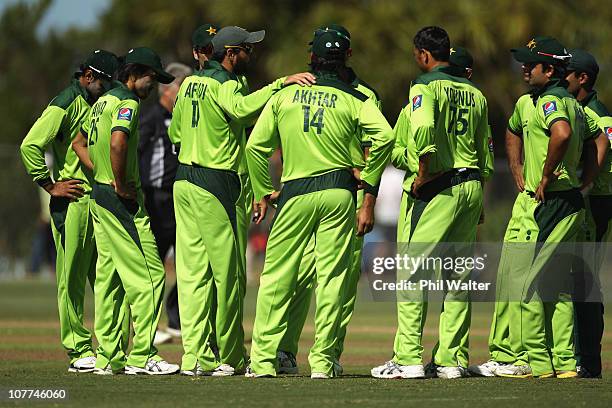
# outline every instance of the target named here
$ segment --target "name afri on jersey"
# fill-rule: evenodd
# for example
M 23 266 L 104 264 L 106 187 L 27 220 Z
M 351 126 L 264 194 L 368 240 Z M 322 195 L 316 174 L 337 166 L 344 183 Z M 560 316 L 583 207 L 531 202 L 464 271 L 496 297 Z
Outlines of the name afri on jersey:
M 93 118 L 99 117 L 102 113 L 104 110 L 107 103 L 106 99 L 105 101 L 95 103 L 92 109 L 92 110 L 91 114 Z
M 194 99 L 204 99 L 205 93 L 206 93 L 207 85 L 202 83 L 198 83 L 194 82 L 195 83 L 190 83 L 187 87 L 184 94 L 184 97 Z
M 318 106 L 335 108 L 336 106 L 337 95 L 330 93 L 321 91 L 309 90 L 303 90 L 297 89 L 294 96 L 292 103 L 297 103 L 310 105 L 314 105 Z

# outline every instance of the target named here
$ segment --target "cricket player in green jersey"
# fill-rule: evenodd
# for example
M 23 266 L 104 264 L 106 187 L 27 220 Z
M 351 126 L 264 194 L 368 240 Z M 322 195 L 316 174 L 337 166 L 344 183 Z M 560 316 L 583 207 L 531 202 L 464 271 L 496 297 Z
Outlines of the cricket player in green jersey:
M 316 289 L 315 343 L 310 351 L 311 378 L 329 378 L 337 376 L 334 363 L 337 355 L 338 332 L 341 322 L 345 288 L 352 265 L 356 221 L 355 196 L 357 184 L 354 174 L 359 174 L 367 195 L 375 195 L 384 168 L 389 160 L 393 144 L 392 130 L 375 103 L 343 79 L 342 69 L 350 42 L 334 29 L 314 37 L 311 56 L 311 69 L 318 81 L 311 89 L 286 88 L 276 94 L 266 105 L 248 141 L 246 153 L 256 200 L 262 203 L 262 219 L 266 211 L 266 204 L 273 190 L 268 168 L 268 159 L 278 147 L 282 149 L 284 162 L 282 178 L 283 186 L 278 201 L 278 206 L 267 246 L 266 257 L 259 288 L 248 377 L 277 376 L 277 350 L 286 330 L 289 304 L 295 292 L 304 251 L 314 236 L 315 241 Z M 355 165 L 352 149 L 360 149 L 363 138 L 372 142 L 363 171 L 353 172 Z M 362 235 L 373 227 L 363 207 L 357 218 L 357 234 Z
M 308 313 L 315 285 L 315 278 L 316 273 L 314 251 L 315 245 L 314 236 L 305 249 L 295 293 L 290 302 L 287 323 L 287 329 L 279 345 L 277 374 L 298 374 L 298 369 L 296 359 L 299 341 Z M 361 272 L 361 255 L 363 243 L 363 235 L 356 235 L 352 267 L 347 277 L 347 284 L 344 297 L 341 322 L 338 333 L 337 350 L 335 363 L 337 372 L 341 374 L 342 368 L 339 363 L 343 349 L 347 328 L 353 313 L 359 279 Z M 381 101 L 375 90 L 357 76 L 351 68 L 344 65 L 341 69 L 346 81 L 357 90 L 367 96 L 381 109 Z M 349 42 L 349 46 L 345 54 L 345 62 L 353 54 L 350 46 L 350 32 L 344 27 L 337 24 L 330 24 L 321 27 L 314 32 L 315 37 L 331 30 L 335 31 L 343 38 Z M 365 164 L 365 159 L 371 142 L 362 138 L 361 145 L 353 151 L 355 168 L 362 170 Z M 368 200 L 364 204 L 369 218 L 373 219 L 373 212 L 375 201 L 375 196 L 368 195 Z M 358 214 L 364 203 L 364 190 L 357 190 L 357 210 Z M 313 44 L 312 40 L 309 45 Z
M 145 47 L 130 49 L 124 59 L 124 63 L 119 70 L 118 79 L 122 84 L 103 95 L 93 107 L 80 132 L 88 139 L 89 157 L 93 165 L 94 184 L 92 189 L 94 228 L 98 251 L 97 274 L 94 288 L 96 312 L 95 330 L 99 345 L 97 355 L 96 374 L 111 374 L 125 370 L 126 374 L 145 374 L 156 375 L 176 373 L 179 369 L 178 365 L 168 363 L 159 356 L 153 343 L 162 305 L 165 275 L 145 208 L 140 182 L 137 152 L 138 142 L 138 123 L 140 100 L 147 97 L 158 82 L 168 84 L 175 78 L 163 70 L 160 58 L 153 50 Z M 120 317 L 126 297 L 131 312 L 134 332 L 131 351 L 126 358 L 121 345 Z
M 50 208 L 53 235 L 57 251 L 56 270 L 61 341 L 68 354 L 70 361 L 69 372 L 92 372 L 96 361 L 93 351 L 91 332 L 83 325 L 83 307 L 85 287 L 88 278 L 93 288 L 95 277 L 96 250 L 91 217 L 89 212 L 91 185 L 90 173 L 83 169 L 70 145 L 92 105 L 110 86 L 111 80 L 118 63 L 115 54 L 102 50 L 95 50 L 81 65 L 70 85 L 54 98 L 33 126 L 21 144 L 22 159 L 27 171 L 35 181 L 51 195 Z M 52 150 L 55 164 L 53 180 L 45 163 L 44 154 L 49 145 Z
M 249 94 L 241 76 L 246 71 L 253 45 L 263 40 L 265 31 L 250 32 L 238 27 L 224 27 L 212 39 L 214 51 L 211 61 L 183 82 L 176 101 L 169 133 L 172 143 L 180 143 L 179 166 L 173 192 L 177 225 L 176 263 L 183 348 L 182 373 L 186 375 L 208 374 L 218 376 L 232 375 L 245 370 L 246 360 L 242 322 L 245 279 L 239 239 L 248 222 L 239 227 L 238 219 L 246 214 L 246 199 L 240 199 L 243 191 L 240 175 L 244 168 L 243 157 L 246 140 L 245 128 L 253 124 L 256 117 L 270 97 L 290 83 L 309 84 L 315 79 L 311 74 L 298 74 L 277 80 L 258 91 Z M 216 343 L 220 357 L 215 356 L 211 348 Z
M 414 53 L 417 64 L 424 73 L 414 81 L 410 91 L 410 123 L 405 127 L 418 159 L 418 173 L 410 189 L 416 200 L 405 216 L 404 227 L 397 239 L 409 243 L 408 252 L 413 257 L 418 246 L 418 255 L 430 256 L 440 242 L 468 243 L 475 242 L 477 225 L 482 214 L 482 182 L 492 175 L 492 153 L 489 149 L 489 131 L 487 101 L 479 90 L 463 76 L 455 76 L 457 68 L 449 66 L 450 42 L 446 31 L 438 27 L 424 27 L 414 36 Z M 398 327 L 394 347 L 394 358 L 383 365 L 373 368 L 370 373 L 377 378 L 424 378 L 422 336 L 427 308 L 426 293 L 418 292 L 398 302 Z M 464 376 L 468 361 L 468 341 L 471 306 L 467 292 L 459 290 L 447 290 L 440 320 L 439 341 L 433 351 L 433 363 L 439 378 L 456 378 Z M 461 280 L 460 272 L 450 271 L 448 279 Z
M 612 117 L 607 109 L 598 98 L 594 87 L 599 71 L 599 67 L 594 56 L 583 50 L 570 50 L 571 58 L 566 79 L 569 83 L 568 91 L 575 96 L 585 110 L 589 134 L 593 136 L 596 146 L 597 157 L 591 158 L 591 162 L 596 164 L 598 173 L 586 198 L 586 209 L 585 228 L 582 229 L 578 242 L 595 243 L 595 270 L 588 273 L 585 267 L 573 271 L 576 280 L 575 289 L 585 291 L 589 281 L 597 282 L 603 254 L 604 243 L 610 241 L 612 226 L 612 154 Z M 574 293 L 575 331 L 575 339 L 578 373 L 581 378 L 601 378 L 601 341 L 604 329 L 603 304 L 600 299 L 590 299 L 587 293 Z M 588 186 L 589 181 L 582 177 L 583 188 Z M 588 158 L 584 157 L 584 167 L 588 166 Z
M 530 72 L 529 83 L 533 90 L 531 95 L 535 109 L 527 123 L 523 139 L 525 155 L 524 164 L 524 190 L 519 209 L 514 208 L 513 217 L 518 217 L 516 242 L 523 256 L 531 262 L 514 264 L 509 279 L 509 330 L 510 344 L 520 340 L 520 349 L 516 352 L 514 364 L 495 369 L 495 374 L 504 377 L 570 378 L 577 376 L 573 345 L 573 308 L 567 288 L 563 286 L 569 279 L 569 268 L 565 255 L 575 241 L 584 218 L 584 202 L 578 188 L 580 184 L 577 175 L 578 164 L 585 139 L 585 113 L 574 97 L 566 91 L 565 73 L 570 56 L 561 43 L 550 37 L 535 37 L 526 46 L 512 50 L 514 57 Z
M 469 366 L 469 371 L 472 375 L 490 377 L 495 376 L 497 370 L 515 371 L 513 364 L 516 360 L 516 355 L 520 352 L 521 344 L 519 336 L 510 337 L 510 315 L 509 311 L 510 303 L 510 281 L 513 271 L 518 268 L 521 262 L 526 262 L 521 267 L 528 267 L 529 257 L 520 252 L 524 248 L 520 241 L 521 218 L 525 204 L 532 199 L 525 190 L 524 171 L 522 158 L 524 139 L 528 135 L 527 125 L 535 110 L 531 92 L 521 96 L 517 101 L 513 112 L 509 120 L 505 136 L 505 143 L 508 162 L 518 193 L 504 237 L 504 242 L 497 275 L 495 307 L 488 342 L 490 359 L 482 364 Z M 523 64 L 522 69 L 523 79 L 525 83 L 529 84 L 531 70 Z M 515 308 L 518 304 L 518 299 L 513 299 Z

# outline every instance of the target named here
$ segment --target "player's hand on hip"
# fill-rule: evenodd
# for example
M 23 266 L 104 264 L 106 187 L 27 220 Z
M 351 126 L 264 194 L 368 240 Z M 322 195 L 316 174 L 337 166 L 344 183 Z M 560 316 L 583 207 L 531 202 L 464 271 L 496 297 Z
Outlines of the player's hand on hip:
M 375 221 L 374 210 L 376 198 L 373 194 L 365 193 L 362 205 L 358 213 L 357 218 L 357 236 L 362 236 L 372 231 Z
M 84 189 L 80 186 L 83 182 L 80 180 L 68 180 L 64 181 L 59 181 L 49 185 L 46 189 L 52 197 L 63 198 L 67 198 L 71 200 L 76 200 L 84 195 Z
M 263 198 L 258 202 L 254 202 L 254 208 L 252 220 L 256 224 L 260 224 L 265 218 L 269 207 L 271 205 L 269 197 L 271 196 L 267 196 Z
M 132 200 L 136 200 L 136 188 L 134 184 L 128 183 L 129 184 L 117 183 L 116 181 L 112 181 L 111 184 L 115 191 L 118 196 L 124 199 Z
M 302 72 L 304 73 L 299 73 L 287 76 L 282 86 L 286 86 L 292 84 L 297 84 L 301 86 L 310 86 L 316 83 L 316 77 L 312 73 L 306 72 Z
M 517 188 L 519 192 L 520 192 L 524 191 L 524 187 L 525 183 L 523 173 L 523 165 L 518 165 L 510 168 Z

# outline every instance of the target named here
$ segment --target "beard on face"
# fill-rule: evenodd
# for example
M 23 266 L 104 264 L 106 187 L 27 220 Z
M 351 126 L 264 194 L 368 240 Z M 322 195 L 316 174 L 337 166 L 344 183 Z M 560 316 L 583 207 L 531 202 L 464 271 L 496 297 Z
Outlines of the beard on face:
M 248 71 L 248 63 L 245 59 L 241 59 L 236 62 L 236 63 L 234 67 L 234 73 L 237 75 L 245 75 Z

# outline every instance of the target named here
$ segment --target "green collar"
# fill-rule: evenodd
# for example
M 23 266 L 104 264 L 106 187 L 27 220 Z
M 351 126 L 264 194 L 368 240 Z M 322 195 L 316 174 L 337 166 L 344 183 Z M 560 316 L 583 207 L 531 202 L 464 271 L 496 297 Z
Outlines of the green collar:
M 119 86 L 116 88 L 119 88 L 131 95 L 136 101 L 140 101 L 140 98 L 131 90 L 125 84 L 121 82 Z
M 591 90 L 581 102 L 580 100 L 580 104 L 584 107 L 585 107 L 590 104 L 593 100 L 593 102 L 597 100 L 597 93 L 595 90 Z

